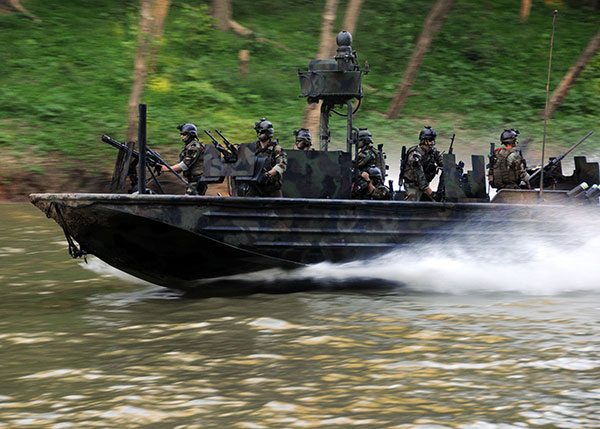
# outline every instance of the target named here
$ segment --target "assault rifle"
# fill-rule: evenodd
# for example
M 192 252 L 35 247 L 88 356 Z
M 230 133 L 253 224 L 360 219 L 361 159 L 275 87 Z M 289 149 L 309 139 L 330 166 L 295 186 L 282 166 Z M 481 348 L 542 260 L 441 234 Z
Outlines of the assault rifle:
M 569 148 L 569 149 L 560 155 L 550 160 L 547 164 L 543 166 L 544 176 L 548 173 L 551 178 L 553 172 L 564 158 L 591 135 L 593 134 L 593 131 L 590 131 L 576 143 Z M 533 185 L 533 181 L 536 180 L 539 182 L 542 169 L 540 168 L 533 173 L 529 178 L 529 182 Z
M 238 152 L 236 147 L 232 144 L 217 130 L 215 130 L 223 139 L 225 143 L 226 147 L 223 147 L 223 145 L 211 135 L 209 131 L 205 129 L 204 132 L 208 135 L 216 149 L 223 155 L 223 158 L 226 163 L 235 163 L 238 158 Z
M 197 193 L 190 183 L 186 181 L 183 177 L 176 172 L 162 159 L 158 153 L 148 148 L 146 150 L 146 164 L 148 168 L 155 169 L 159 174 L 161 167 L 163 165 L 190 189 L 191 189 L 194 194 L 198 194 Z M 103 142 L 107 143 L 116 148 L 127 153 L 128 149 L 127 146 L 117 141 L 106 135 L 103 135 L 101 139 Z M 131 155 L 135 162 L 139 162 L 139 153 L 132 149 Z M 150 169 L 150 171 L 154 179 L 159 187 L 158 181 Z

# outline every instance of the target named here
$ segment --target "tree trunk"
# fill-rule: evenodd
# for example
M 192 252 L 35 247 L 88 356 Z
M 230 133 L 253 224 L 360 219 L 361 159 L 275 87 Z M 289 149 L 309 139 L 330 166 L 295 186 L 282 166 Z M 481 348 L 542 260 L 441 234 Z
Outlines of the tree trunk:
M 36 22 L 41 22 L 41 20 L 29 12 L 20 2 L 20 0 L 3 0 L 1 1 L 0 2 L 0 6 L 5 5 L 14 9 L 20 12 L 32 20 Z M 8 13 L 10 13 L 9 9 L 7 9 Z
M 547 117 L 550 118 L 559 107 L 569 91 L 573 86 L 585 67 L 600 48 L 600 29 L 597 34 L 592 38 L 585 49 L 576 62 L 569 70 L 566 74 L 557 88 L 552 93 L 547 109 Z M 540 118 L 544 116 L 544 110 L 539 113 Z
M 211 16 L 216 19 L 215 27 L 219 29 L 225 31 L 229 30 L 231 27 L 230 22 L 232 18 L 232 9 L 230 0 L 212 0 Z
M 454 4 L 454 0 L 437 0 L 425 20 L 423 28 L 420 34 L 414 50 L 401 82 L 397 89 L 387 114 L 387 119 L 396 119 L 403 107 L 409 94 L 411 87 L 415 80 L 421 63 L 433 40 L 434 35 L 440 30 L 447 17 L 448 14 Z
M 137 114 L 146 77 L 148 59 L 152 34 L 152 24 L 153 0 L 140 0 L 140 16 L 138 34 L 138 48 L 134 62 L 134 79 L 128 104 L 128 113 L 126 139 L 126 143 L 129 150 L 133 149 L 134 143 L 137 139 Z M 111 192 L 120 192 L 124 190 L 130 159 L 125 159 L 123 152 L 119 152 L 115 166 L 111 183 Z
M 342 26 L 342 30 L 344 30 L 354 35 L 357 23 L 359 18 L 363 0 L 350 0 L 346 8 L 345 14 Z
M 126 137 L 128 141 L 135 141 L 137 137 L 137 117 L 138 107 L 140 103 L 147 72 L 147 66 L 150 49 L 150 45 L 152 34 L 152 22 L 153 0 L 140 0 L 140 17 L 138 33 L 138 47 L 134 63 L 134 79 L 128 104 L 128 127 Z
M 337 8 L 339 0 L 326 0 L 325 9 L 322 16 L 322 25 L 321 29 L 319 50 L 317 55 L 317 59 L 327 59 L 332 58 L 335 54 L 335 40 L 333 33 L 333 29 L 335 21 Z M 319 126 L 320 108 L 322 101 L 317 104 L 310 104 L 306 107 L 303 127 L 309 129 L 313 135 L 318 135 Z
M 522 0 L 521 3 L 520 17 L 522 22 L 527 22 L 530 12 L 532 4 L 531 0 Z
M 154 72 L 155 65 L 163 35 L 165 22 L 170 6 L 170 0 L 154 0 L 152 16 L 153 14 L 153 20 L 151 34 L 152 32 L 152 46 L 149 59 L 150 66 L 149 68 L 150 72 Z

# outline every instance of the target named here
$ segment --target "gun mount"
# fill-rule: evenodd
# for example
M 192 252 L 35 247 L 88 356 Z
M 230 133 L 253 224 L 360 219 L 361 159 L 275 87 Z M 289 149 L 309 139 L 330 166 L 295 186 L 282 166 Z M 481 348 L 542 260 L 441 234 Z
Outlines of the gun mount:
M 336 56 L 332 59 L 320 59 L 314 60 L 309 63 L 308 71 L 304 72 L 298 71 L 301 90 L 301 97 L 306 97 L 309 104 L 322 102 L 320 116 L 320 150 L 327 150 L 330 139 L 329 120 L 332 111 L 347 118 L 347 151 L 351 152 L 353 140 L 352 133 L 352 116 L 358 108 L 363 97 L 362 84 L 362 76 L 370 71 L 366 62 L 365 68 L 361 70 L 358 61 L 358 56 L 351 46 L 352 38 L 350 32 L 342 31 L 336 36 L 336 42 L 338 46 Z M 335 105 L 347 105 L 347 114 L 342 114 L 334 110 Z M 357 107 L 353 110 L 352 99 L 356 99 L 360 102 Z

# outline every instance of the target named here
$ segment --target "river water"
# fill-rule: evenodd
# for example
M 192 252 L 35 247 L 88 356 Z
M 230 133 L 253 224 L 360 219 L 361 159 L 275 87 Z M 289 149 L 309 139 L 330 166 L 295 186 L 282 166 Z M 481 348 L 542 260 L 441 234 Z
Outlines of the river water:
M 261 282 L 287 276 L 310 285 L 302 291 L 224 296 L 191 296 L 138 281 L 113 270 L 97 259 L 71 260 L 61 228 L 30 204 L 0 204 L 0 283 L 3 298 L 0 302 L 0 428 L 131 428 L 285 428 L 325 427 L 472 428 L 600 427 L 600 269 L 596 267 L 600 245 L 593 240 L 570 252 L 546 252 L 543 260 L 502 263 L 502 258 L 481 250 L 479 259 L 408 254 L 399 254 L 369 263 L 312 266 L 298 274 L 262 273 L 244 281 Z

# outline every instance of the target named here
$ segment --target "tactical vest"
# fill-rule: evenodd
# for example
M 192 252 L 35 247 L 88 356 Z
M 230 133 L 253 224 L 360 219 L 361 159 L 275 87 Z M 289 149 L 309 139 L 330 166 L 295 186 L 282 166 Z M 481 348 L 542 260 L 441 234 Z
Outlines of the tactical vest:
M 194 141 L 187 144 L 183 149 L 180 154 L 180 161 L 183 161 L 187 157 L 193 157 L 196 151 L 199 151 L 197 156 L 188 167 L 188 170 L 183 172 L 184 177 L 189 180 L 195 180 L 200 177 L 203 173 L 204 156 L 205 148 L 201 142 L 197 141 Z
M 508 150 L 505 148 L 499 148 L 494 154 L 492 165 L 490 172 L 492 176 L 492 181 L 491 186 L 495 188 L 500 189 L 510 186 L 514 186 L 519 183 L 520 179 L 516 170 L 508 164 L 508 157 L 517 150 L 512 149 Z
M 433 152 L 424 152 L 423 149 L 419 150 L 420 146 L 417 145 L 410 148 L 406 151 L 405 156 L 402 160 L 404 166 L 403 171 L 406 172 L 413 169 L 414 166 L 409 166 L 408 161 L 414 152 L 419 152 L 421 160 L 421 165 L 426 178 L 427 182 L 431 182 L 437 173 L 437 166 L 434 161 Z M 409 180 L 413 180 L 414 178 L 408 177 Z
M 265 166 L 268 170 L 272 169 L 274 166 L 274 152 L 276 145 L 277 147 L 278 142 L 271 142 L 264 148 L 261 147 L 259 141 L 256 141 L 256 146 L 255 155 L 258 157 L 263 157 L 267 159 Z

